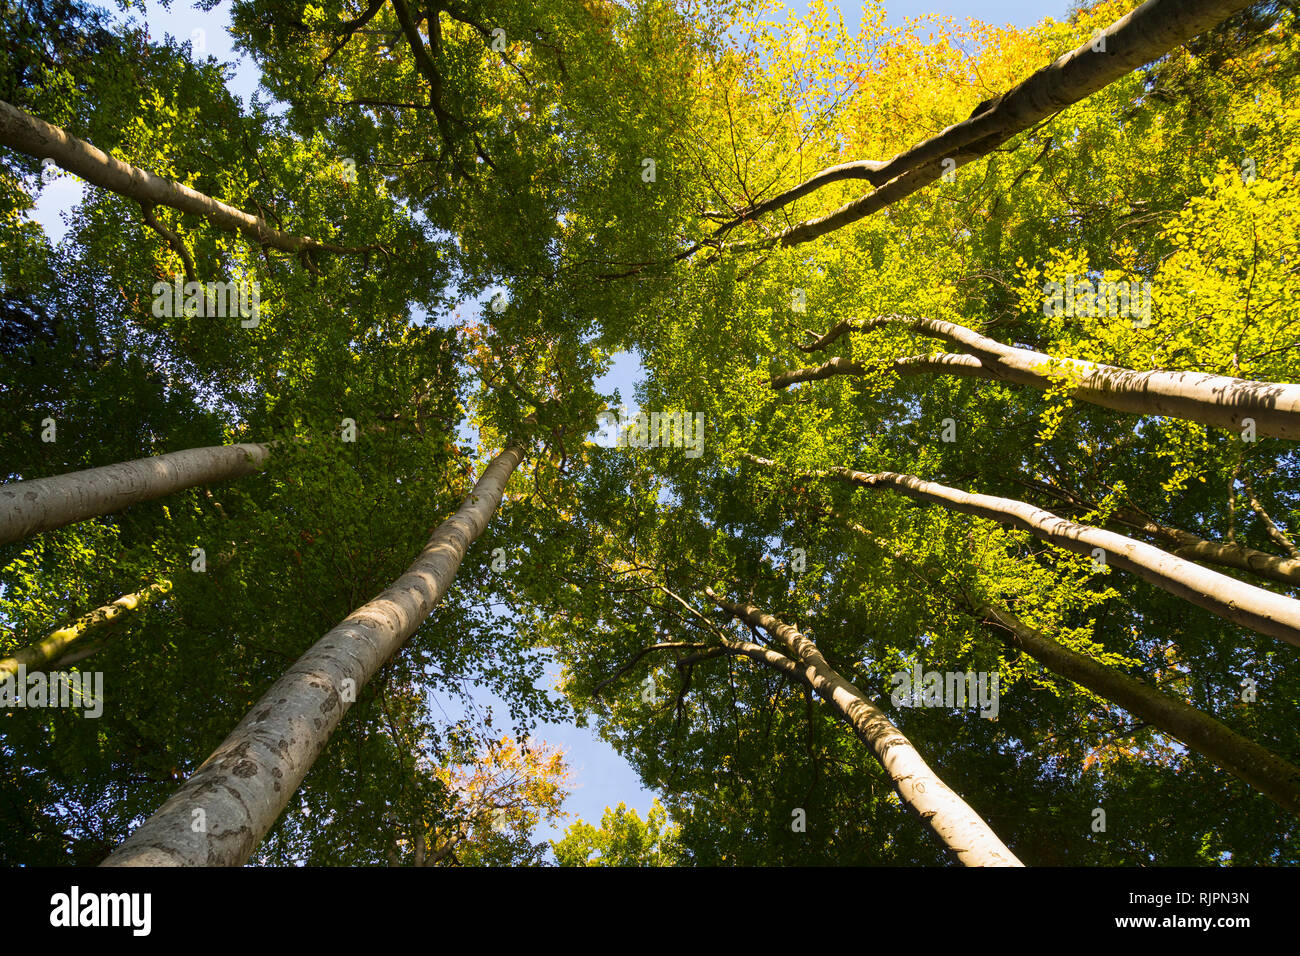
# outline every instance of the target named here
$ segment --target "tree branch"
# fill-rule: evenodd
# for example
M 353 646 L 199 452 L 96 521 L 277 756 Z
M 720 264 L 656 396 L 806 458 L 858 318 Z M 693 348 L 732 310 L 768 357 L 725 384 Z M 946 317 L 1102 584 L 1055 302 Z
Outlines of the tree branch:
M 1241 479 L 1243 486 L 1247 493 L 1248 500 L 1252 509 L 1262 520 L 1270 538 L 1288 553 L 1293 559 L 1300 559 L 1300 551 L 1289 536 L 1273 521 L 1256 496 L 1249 477 L 1242 475 Z
M 338 253 L 358 253 L 384 248 L 378 244 L 356 247 L 345 247 L 283 232 L 260 218 L 216 200 L 189 187 L 161 177 L 112 157 L 92 145 L 5 102 L 0 100 L 0 145 L 25 153 L 38 159 L 51 158 L 62 168 L 79 176 L 92 184 L 134 200 L 144 206 L 164 205 L 177 210 L 201 216 L 220 228 L 245 234 L 259 244 L 292 253 L 308 250 Z
M 1043 121 L 1212 27 L 1249 5 L 1252 0 L 1148 0 L 1101 33 L 1027 78 L 1010 91 L 980 103 L 969 117 L 883 163 L 844 164 L 824 170 L 808 181 L 760 205 L 768 212 L 829 183 L 853 177 L 883 182 L 875 191 L 852 201 L 826 216 L 801 221 L 766 239 L 723 246 L 729 251 L 742 252 L 778 245 L 790 246 L 810 241 L 899 201 L 940 178 L 944 173 L 987 155 L 1017 134 Z M 715 235 L 735 226 L 734 221 L 720 228 Z
M 179 235 L 162 224 L 156 216 L 153 206 L 141 203 L 141 208 L 144 222 L 165 238 L 174 251 L 181 257 L 187 282 L 198 283 L 197 272 L 194 260 L 187 246 Z

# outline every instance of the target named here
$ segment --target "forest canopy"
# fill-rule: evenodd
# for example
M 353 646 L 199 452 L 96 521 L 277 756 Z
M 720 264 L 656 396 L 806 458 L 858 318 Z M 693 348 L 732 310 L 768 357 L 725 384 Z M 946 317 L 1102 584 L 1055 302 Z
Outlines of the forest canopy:
M 12 865 L 1232 865 L 1296 863 L 1300 851 L 1300 140 L 1300 29 L 1286 0 L 1102 0 L 1023 28 L 935 17 L 896 24 L 867 0 L 855 32 L 822 0 L 796 12 L 769 0 L 231 0 L 229 31 L 262 80 L 251 99 L 230 92 L 233 70 L 187 38 L 153 34 L 133 0 L 0 0 L 0 861 Z M 544 721 L 592 726 L 657 797 L 645 819 L 621 804 L 547 842 L 537 834 L 560 820 L 573 769 L 535 730 Z M 33 216 L 42 193 L 64 176 L 86 184 L 65 236 L 54 242 Z M 629 354 L 645 369 L 635 395 L 603 393 L 602 377 Z M 476 690 L 506 702 L 506 718 L 475 706 Z

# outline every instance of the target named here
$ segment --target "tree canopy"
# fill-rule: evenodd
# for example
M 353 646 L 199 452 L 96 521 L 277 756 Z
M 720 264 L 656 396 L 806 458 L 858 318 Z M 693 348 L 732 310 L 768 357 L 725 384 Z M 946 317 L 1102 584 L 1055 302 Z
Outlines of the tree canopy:
M 0 654 L 25 673 L 100 674 L 102 714 L 7 696 L 0 711 L 0 861 L 27 864 L 163 862 L 378 865 L 1223 865 L 1295 863 L 1300 840 L 1300 372 L 1300 32 L 1293 3 L 1100 0 L 1024 28 L 934 18 L 893 26 L 877 0 L 866 1 L 856 33 L 821 0 L 799 14 L 772 0 L 232 0 L 229 30 L 262 77 L 250 102 L 230 93 L 231 67 L 170 36 L 154 36 L 129 0 L 0 0 Z M 558 820 L 571 778 L 562 754 L 532 736 L 541 720 L 594 726 L 658 797 L 645 821 L 621 804 L 548 844 L 535 831 Z M 35 199 L 60 175 L 87 183 L 65 238 L 54 244 L 33 217 Z M 646 374 L 635 395 L 602 394 L 600 379 L 624 353 L 638 356 Z M 506 718 L 473 707 L 476 687 L 506 701 Z

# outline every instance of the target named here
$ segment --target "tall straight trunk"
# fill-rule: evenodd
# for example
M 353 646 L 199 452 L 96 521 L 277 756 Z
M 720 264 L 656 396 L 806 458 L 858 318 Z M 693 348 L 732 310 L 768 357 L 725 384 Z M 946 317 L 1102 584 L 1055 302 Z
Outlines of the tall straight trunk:
M 1008 346 L 955 323 L 923 318 L 890 316 L 857 325 L 841 323 L 804 351 L 822 348 L 846 332 L 896 325 L 963 345 L 977 355 L 942 353 L 896 359 L 878 366 L 906 374 L 934 373 L 1000 380 L 1048 391 L 1064 379 L 1071 383 L 1070 398 L 1137 415 L 1165 415 L 1212 426 L 1240 430 L 1245 419 L 1253 419 L 1257 435 L 1300 440 L 1300 384 L 1257 381 L 1196 372 L 1139 371 L 1071 358 L 1056 359 L 1041 352 Z M 837 375 L 866 375 L 868 368 L 858 363 L 836 357 L 820 367 L 795 370 L 772 377 L 771 387 L 779 390 L 797 382 L 815 380 Z
M 1068 649 L 1003 610 L 985 607 L 983 611 L 991 622 L 1010 633 L 1010 642 L 1053 671 L 1091 690 L 1180 741 L 1261 792 L 1292 813 L 1300 814 L 1300 769 L 1253 741 L 1237 733 L 1210 715 L 1162 693 L 1125 674 Z
M 69 648 L 83 640 L 87 635 L 100 629 L 128 613 L 146 605 L 172 589 L 172 583 L 166 579 L 139 591 L 125 595 L 78 618 L 70 624 L 53 632 L 42 640 L 16 651 L 13 655 L 0 660 L 0 681 L 14 673 L 22 666 L 29 670 L 36 670 L 69 654 Z
M 1176 556 L 1244 570 L 1264 578 L 1295 587 L 1300 585 L 1300 560 L 1278 556 L 1236 543 L 1226 544 L 1202 538 L 1184 530 L 1159 523 L 1131 509 L 1121 508 L 1115 512 L 1116 519 L 1122 523 L 1140 530 L 1174 546 L 1173 552 Z
M 426 864 L 426 845 L 425 824 L 423 819 L 417 818 L 413 831 L 414 856 L 413 865 L 417 867 L 424 867 Z
M 92 517 L 114 513 L 134 504 L 156 499 L 183 489 L 248 475 L 259 470 L 269 454 L 270 445 L 249 443 L 202 447 L 45 478 L 0 485 L 0 545 Z
M 848 721 L 894 782 L 902 801 L 922 818 L 965 866 L 1018 866 L 1022 865 L 985 822 L 933 772 L 899 729 L 862 692 L 831 668 L 813 642 L 793 627 L 752 605 L 731 603 L 706 588 L 706 594 L 720 608 L 753 627 L 760 627 L 783 644 L 800 663 L 810 686 Z
M 966 492 L 910 475 L 887 472 L 865 473 L 839 467 L 820 471 L 795 472 L 805 477 L 831 478 L 862 487 L 893 490 L 915 500 L 938 504 L 952 511 L 974 515 L 1027 531 L 1036 537 L 1066 550 L 1096 558 L 1098 551 L 1107 564 L 1132 572 L 1166 591 L 1237 624 L 1300 646 L 1300 601 L 1270 592 L 1211 570 L 1124 535 L 1073 522 L 1024 501 Z M 744 452 L 745 459 L 767 468 L 779 468 L 775 463 Z
M 1161 523 L 1135 508 L 1122 507 L 1115 510 L 1113 517 L 1116 523 L 1141 531 L 1172 547 L 1174 556 L 1238 569 L 1293 587 L 1300 585 L 1300 560 L 1285 558 L 1230 541 L 1226 543 L 1206 539 L 1182 529 Z M 1098 503 L 1082 499 L 1079 495 L 1050 483 L 1032 479 L 1022 474 L 1012 478 L 1016 482 L 1032 489 L 1043 491 L 1075 507 L 1087 510 L 1097 510 Z
M 1004 94 L 980 104 L 971 116 L 883 163 L 867 161 L 837 165 L 819 173 L 806 182 L 756 206 L 720 227 L 715 236 L 759 214 L 770 212 L 826 184 L 850 178 L 861 178 L 880 188 L 826 215 L 794 224 L 767 239 L 724 246 L 734 252 L 808 242 L 892 204 L 940 178 L 947 171 L 983 157 L 1018 134 L 1213 27 L 1250 4 L 1251 0 L 1148 0 L 1106 29 L 1097 40 L 1091 39 L 1036 72 Z
M 1300 812 L 1300 769 L 1257 743 L 1239 734 L 1210 715 L 1121 672 L 1067 648 L 1003 608 L 977 603 L 964 591 L 954 596 L 963 609 L 986 625 L 994 628 L 1013 646 L 1025 652 L 1049 670 L 1118 705 L 1192 749 L 1295 814 Z M 831 515 L 919 573 L 922 578 L 933 585 L 933 579 L 906 555 L 897 551 L 866 528 L 831 511 Z
M 361 689 L 431 613 L 449 587 L 471 543 L 482 533 L 500 502 L 508 479 L 524 456 L 523 447 L 511 443 L 490 464 L 456 513 L 441 524 L 408 570 L 389 587 L 324 635 L 268 690 L 219 747 L 163 806 L 137 829 L 103 863 L 108 866 L 239 865 L 245 862 L 284 809 Z
M 317 251 L 332 252 L 357 252 L 378 246 L 355 248 L 343 247 L 283 232 L 261 218 L 228 205 L 180 183 L 158 176 L 113 157 L 84 140 L 78 138 L 5 102 L 0 100 L 0 144 L 39 159 L 51 158 L 62 168 L 95 185 L 136 201 L 147 209 L 159 205 L 202 216 L 223 230 L 242 232 L 259 244 L 294 253 Z

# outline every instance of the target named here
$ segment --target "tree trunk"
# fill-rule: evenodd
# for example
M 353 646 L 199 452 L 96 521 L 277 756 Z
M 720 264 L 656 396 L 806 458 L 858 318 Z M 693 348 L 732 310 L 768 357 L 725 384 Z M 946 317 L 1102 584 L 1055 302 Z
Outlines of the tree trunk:
M 501 500 L 508 479 L 523 457 L 523 447 L 511 443 L 489 465 L 455 515 L 443 522 L 407 571 L 388 588 L 323 636 L 269 689 L 220 746 L 168 801 L 120 845 L 103 865 L 116 866 L 199 865 L 239 865 L 245 862 L 283 810 L 364 685 L 426 619 L 449 587 L 470 544 L 482 533 Z
M 829 665 L 814 644 L 796 629 L 751 605 L 730 603 L 707 588 L 706 593 L 719 608 L 755 627 L 761 627 L 779 641 L 800 661 L 806 678 L 819 695 L 840 712 L 890 775 L 905 805 L 916 812 L 965 866 L 1022 866 L 986 823 L 928 767 L 917 751 L 885 714 Z
M 0 485 L 0 545 L 95 516 L 110 514 L 137 503 L 153 500 L 186 488 L 248 475 L 259 470 L 269 453 L 269 445 L 250 443 L 203 447 L 45 478 Z
M 294 253 L 314 251 L 355 252 L 363 249 L 342 247 L 287 233 L 273 227 L 263 219 L 223 203 L 189 187 L 161 177 L 117 159 L 90 144 L 5 102 L 0 100 L 0 144 L 39 159 L 52 158 L 59 166 L 92 184 L 136 201 L 146 208 L 161 205 L 203 217 L 222 229 L 241 232 L 259 244 Z
M 417 867 L 422 867 L 426 866 L 426 848 L 425 825 L 423 819 L 417 819 L 413 831 L 414 856 L 413 865 Z
M 1158 371 L 1143 372 L 1071 358 L 1056 359 L 1044 353 L 1011 347 L 954 323 L 914 317 L 885 317 L 854 326 L 842 322 L 804 351 L 821 349 L 847 331 L 863 331 L 889 324 L 897 324 L 965 346 L 978 355 L 941 353 L 903 358 L 880 365 L 903 374 L 937 373 L 998 380 L 1049 390 L 1065 378 L 1075 386 L 1067 393 L 1074 399 L 1135 415 L 1163 415 L 1240 431 L 1244 419 L 1254 419 L 1257 435 L 1300 440 L 1300 385 L 1257 381 L 1196 372 Z M 797 382 L 815 380 L 837 375 L 866 375 L 867 366 L 837 357 L 817 368 L 801 369 L 773 376 L 770 385 L 779 390 Z
M 1237 624 L 1300 646 L 1300 601 L 1270 592 L 1211 570 L 1124 535 L 1073 522 L 1023 501 L 957 490 L 913 476 L 889 472 L 865 473 L 846 468 L 834 468 L 822 471 L 795 472 L 803 477 L 831 478 L 868 488 L 888 488 L 911 498 L 1021 529 L 1055 546 L 1087 556 L 1102 557 L 1106 563 L 1131 572 L 1166 591 Z M 768 468 L 779 467 L 773 462 L 743 452 L 745 459 Z
M 1117 523 L 1143 532 L 1173 547 L 1172 552 L 1175 556 L 1237 569 L 1293 587 L 1300 586 L 1300 560 L 1285 558 L 1230 541 L 1226 544 L 1197 536 L 1183 529 L 1160 523 L 1135 508 L 1122 507 L 1115 510 L 1114 519 Z M 1043 491 L 1077 508 L 1096 511 L 1098 503 L 1082 499 L 1079 495 L 1050 483 L 1028 478 L 1022 474 L 1011 479 L 1029 488 Z
M 790 246 L 812 240 L 888 206 L 940 178 L 945 172 L 985 156 L 1017 134 L 1046 119 L 1207 30 L 1250 5 L 1251 0 L 1148 0 L 1092 39 L 1038 71 L 1006 93 L 980 104 L 970 117 L 883 163 L 868 162 L 844 164 L 818 173 L 813 179 L 757 206 L 719 228 L 717 235 L 758 214 L 776 209 L 822 185 L 848 178 L 863 178 L 880 187 L 824 216 L 797 223 L 766 239 L 723 246 L 730 251 L 744 251 L 777 245 Z
M 1005 609 L 978 604 L 963 591 L 955 597 L 963 609 L 987 625 L 1009 633 L 1008 642 L 1035 659 L 1047 669 L 1074 682 L 1121 707 L 1184 744 L 1292 812 L 1300 814 L 1300 769 L 1257 743 L 1233 731 L 1212 716 L 1180 700 L 1161 693 L 1138 680 L 1069 649 L 1025 623 Z M 866 528 L 831 511 L 843 525 L 867 538 L 894 558 L 908 564 L 925 580 L 933 584 L 931 577 L 906 555 L 897 551 Z
M 1300 769 L 1253 741 L 1240 735 L 1213 717 L 1177 699 L 1167 696 L 1135 679 L 1066 648 L 1005 611 L 986 607 L 981 609 L 989 620 L 1009 633 L 1011 643 L 1051 670 L 1089 689 L 1182 742 L 1293 813 L 1300 814 Z
M 125 595 L 78 618 L 67 626 L 56 630 L 42 640 L 17 651 L 11 656 L 0 660 L 0 681 L 17 672 L 21 665 L 29 670 L 36 670 L 64 656 L 72 645 L 79 642 L 89 633 L 107 625 L 123 615 L 147 604 L 171 590 L 172 582 L 163 580 L 137 592 Z M 66 659 L 69 664 L 73 661 L 70 654 Z
M 1120 521 L 1176 546 L 1173 553 L 1179 557 L 1217 564 L 1250 572 L 1258 576 L 1295 587 L 1300 585 L 1300 560 L 1281 557 L 1238 544 L 1226 544 L 1205 539 L 1184 530 L 1161 524 L 1128 509 L 1118 509 L 1116 516 Z

